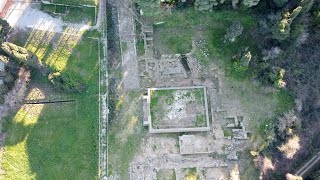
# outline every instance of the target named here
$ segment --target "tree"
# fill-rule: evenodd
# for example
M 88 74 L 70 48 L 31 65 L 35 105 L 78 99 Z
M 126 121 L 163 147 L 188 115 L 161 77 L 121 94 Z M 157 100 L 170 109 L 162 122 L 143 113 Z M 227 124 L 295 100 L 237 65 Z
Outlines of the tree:
M 11 28 L 7 21 L 2 19 L 0 19 L 0 46 L 6 38 Z
M 8 42 L 4 42 L 3 44 L 2 42 L 1 48 L 5 53 L 19 62 L 23 63 L 32 67 L 36 68 L 42 72 L 44 74 L 48 74 L 49 71 L 47 67 L 43 64 L 41 60 L 38 59 L 36 55 L 24 48 Z
M 284 156 L 289 159 L 292 159 L 293 157 L 297 152 L 300 148 L 300 139 L 297 135 L 293 135 L 292 137 L 288 139 L 286 143 L 283 144 L 279 147 L 278 148 L 282 153 L 283 151 Z
M 237 37 L 241 35 L 243 31 L 243 27 L 240 22 L 236 21 L 238 22 L 235 22 L 228 28 L 226 33 L 224 37 L 225 40 L 223 41 L 228 42 L 234 42 Z
M 273 19 L 274 23 L 271 28 L 272 36 L 275 39 L 282 41 L 289 37 L 290 35 L 291 25 L 294 20 L 299 14 L 301 12 L 302 8 L 300 5 L 291 12 L 285 11 L 281 16 L 281 13 L 277 13 Z
M 296 176 L 289 173 L 287 174 L 286 175 L 286 179 L 289 180 L 302 180 L 304 179 L 300 176 Z
M 278 135 L 281 139 L 285 139 L 286 136 L 292 136 L 294 132 L 299 130 L 301 125 L 301 121 L 296 114 L 294 110 L 290 110 L 290 111 L 284 114 L 283 117 L 279 118 L 278 121 L 277 127 Z
M 260 0 L 243 0 L 243 4 L 248 7 L 252 7 L 257 5 L 258 4 Z

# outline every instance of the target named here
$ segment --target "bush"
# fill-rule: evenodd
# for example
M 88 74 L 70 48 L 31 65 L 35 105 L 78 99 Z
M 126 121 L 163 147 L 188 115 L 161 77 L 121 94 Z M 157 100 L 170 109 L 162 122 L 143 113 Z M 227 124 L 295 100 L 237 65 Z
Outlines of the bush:
M 294 158 L 293 157 L 300 148 L 300 143 L 299 145 L 300 139 L 297 135 L 294 135 L 292 138 L 288 139 L 288 141 L 284 144 L 281 145 L 278 149 L 282 152 L 283 152 L 286 158 L 290 159 Z
M 301 125 L 301 121 L 296 114 L 295 111 L 291 110 L 290 111 L 284 114 L 282 118 L 281 116 L 278 120 L 277 129 L 278 133 L 277 133 L 280 138 L 285 139 L 286 136 L 290 136 L 293 135 L 294 131 L 298 131 L 300 129 Z
M 227 32 L 225 36 L 224 35 L 225 41 L 226 42 L 234 42 L 237 37 L 241 35 L 243 31 L 243 27 L 240 22 L 234 22 L 227 30 Z
M 69 77 L 69 75 L 61 73 L 62 72 L 53 72 L 48 75 L 48 80 L 54 85 L 63 89 L 64 90 L 72 92 L 83 92 L 86 90 L 86 86 L 84 82 L 80 80 L 76 80 L 74 79 Z

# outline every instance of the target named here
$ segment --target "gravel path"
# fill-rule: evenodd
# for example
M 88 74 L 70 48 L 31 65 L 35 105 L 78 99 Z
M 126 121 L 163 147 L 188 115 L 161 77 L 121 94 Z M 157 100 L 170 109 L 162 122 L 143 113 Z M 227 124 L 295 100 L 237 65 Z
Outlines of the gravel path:
M 135 23 L 134 18 L 133 11 L 131 7 L 131 0 L 121 0 L 123 1 L 118 1 L 118 7 L 119 15 L 118 13 L 119 27 L 119 33 L 121 45 L 122 62 L 123 78 L 123 89 L 126 90 L 138 89 L 140 86 L 138 70 L 138 61 L 136 51 Z

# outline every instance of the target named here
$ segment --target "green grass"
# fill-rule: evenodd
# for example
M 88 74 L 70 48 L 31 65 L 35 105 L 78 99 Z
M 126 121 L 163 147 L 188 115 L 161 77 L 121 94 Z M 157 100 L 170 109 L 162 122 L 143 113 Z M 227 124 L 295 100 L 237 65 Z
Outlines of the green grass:
M 129 168 L 129 164 L 139 149 L 142 139 L 147 133 L 146 129 L 143 129 L 141 122 L 141 92 L 136 92 L 131 91 L 122 97 L 121 97 L 119 101 L 123 101 L 121 108 L 117 111 L 115 119 L 113 125 L 109 128 L 108 137 L 108 153 L 109 157 L 108 172 L 109 176 L 116 174 L 120 176 L 120 179 L 129 179 L 129 173 L 128 175 Z
M 232 136 L 232 132 L 230 130 L 226 129 L 224 131 L 223 129 L 224 137 L 228 137 Z
M 191 167 L 193 168 L 186 168 L 182 170 L 185 172 L 186 172 L 186 174 L 185 178 L 188 179 L 199 179 L 199 174 L 198 176 L 196 167 Z
M 95 8 L 91 7 L 69 7 L 58 5 L 55 8 L 55 5 L 49 4 L 45 4 L 41 3 L 41 10 L 45 12 L 50 14 L 55 17 L 57 16 L 62 18 L 62 20 L 66 22 L 77 23 L 85 23 L 89 25 L 91 25 L 95 24 Z
M 99 116 L 98 93 L 98 48 L 96 40 L 84 38 L 78 44 L 74 46 L 72 52 L 68 58 L 62 58 L 61 61 L 65 61 L 66 66 L 63 70 L 64 73 L 73 73 L 72 78 L 78 78 L 82 79 L 85 73 L 85 82 L 88 87 L 86 92 L 74 94 L 60 91 L 52 87 L 45 76 L 41 76 L 39 73 L 33 72 L 31 80 L 32 87 L 39 88 L 46 97 L 51 100 L 63 98 L 66 99 L 74 99 L 75 103 L 63 104 L 29 105 L 23 107 L 7 119 L 6 128 L 7 138 L 5 142 L 2 166 L 6 172 L 5 179 L 93 179 L 97 178 L 98 170 L 98 123 Z M 49 48 L 47 54 L 51 54 L 55 53 L 53 49 Z M 59 68 L 58 63 L 57 66 L 51 64 L 52 68 Z
M 144 55 L 145 53 L 144 40 L 141 36 L 142 29 L 141 24 L 137 21 L 135 21 L 136 25 L 136 33 L 137 37 L 135 38 L 137 38 L 136 45 L 137 49 L 137 53 L 138 57 L 140 57 Z
M 53 3 L 70 4 L 68 5 L 96 5 L 98 4 L 98 0 L 53 0 Z
M 137 55 L 140 57 L 144 55 L 145 53 L 144 41 L 142 39 L 138 39 L 137 42 Z
M 195 126 L 197 127 L 201 127 L 205 126 L 206 122 L 206 118 L 205 115 L 200 114 L 202 115 L 197 115 L 196 118 Z
M 190 8 L 191 9 L 177 10 L 173 11 L 172 15 L 165 14 L 146 18 L 153 22 L 164 22 L 163 24 L 155 25 L 154 28 L 155 49 L 161 53 L 159 54 L 170 53 L 183 53 L 190 52 L 191 48 L 191 41 L 192 37 L 197 43 L 201 39 L 205 39 L 206 43 L 196 48 L 195 55 L 206 65 L 210 63 L 208 61 L 217 60 L 221 63 L 228 62 L 230 65 L 232 56 L 241 51 L 241 49 L 247 46 L 254 52 L 256 49 L 254 42 L 250 35 L 250 31 L 255 27 L 255 20 L 253 15 L 248 11 L 234 11 L 224 10 L 209 12 L 200 12 Z M 233 43 L 227 44 L 223 42 L 227 28 L 235 21 L 241 22 L 244 28 L 244 33 Z M 207 57 L 202 57 L 201 52 L 199 52 L 198 48 L 204 48 L 208 50 L 209 56 Z

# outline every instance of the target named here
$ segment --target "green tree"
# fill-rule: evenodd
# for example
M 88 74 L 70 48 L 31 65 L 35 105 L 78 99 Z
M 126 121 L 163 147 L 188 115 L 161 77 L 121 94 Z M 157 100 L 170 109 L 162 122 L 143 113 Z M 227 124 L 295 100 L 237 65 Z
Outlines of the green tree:
M 45 75 L 49 74 L 50 71 L 48 67 L 33 53 L 24 48 L 8 42 L 4 42 L 3 44 L 2 42 L 1 49 L 9 56 L 9 60 L 7 59 L 9 62 L 11 58 L 19 62 L 34 68 L 38 69 L 41 73 Z M 0 60 L 5 60 L 5 58 L 1 58 Z M 7 63 L 4 61 L 3 61 L 3 62 Z
M 227 30 L 227 31 L 224 38 L 225 38 L 225 42 L 234 42 L 237 37 L 241 35 L 243 31 L 243 27 L 240 22 L 234 22 Z
M 7 21 L 2 19 L 0 19 L 0 46 L 6 38 L 11 28 Z
M 301 6 L 296 7 L 291 13 L 287 11 L 285 12 L 281 15 L 280 13 L 276 14 L 274 19 L 274 23 L 271 28 L 272 36 L 273 38 L 281 41 L 284 40 L 290 36 L 291 26 L 292 23 L 299 14 L 301 12 L 302 8 Z

